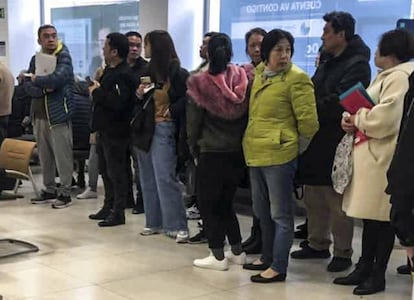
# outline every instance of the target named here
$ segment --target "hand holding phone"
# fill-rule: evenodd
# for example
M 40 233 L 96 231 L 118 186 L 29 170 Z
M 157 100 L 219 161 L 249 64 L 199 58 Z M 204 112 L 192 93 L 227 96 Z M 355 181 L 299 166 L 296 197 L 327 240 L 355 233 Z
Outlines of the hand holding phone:
M 85 79 L 88 84 L 88 86 L 90 86 L 94 85 L 94 81 L 92 80 L 91 80 L 90 76 L 87 76 Z

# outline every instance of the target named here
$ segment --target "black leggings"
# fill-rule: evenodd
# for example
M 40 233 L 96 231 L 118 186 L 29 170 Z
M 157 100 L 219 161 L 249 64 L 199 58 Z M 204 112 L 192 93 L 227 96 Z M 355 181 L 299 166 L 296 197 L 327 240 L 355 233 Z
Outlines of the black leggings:
M 210 249 L 220 249 L 224 247 L 224 240 L 227 235 L 230 245 L 236 245 L 241 243 L 241 234 L 237 217 L 233 207 L 233 199 L 242 173 L 244 162 L 243 157 L 241 152 L 211 152 L 200 154 L 198 162 L 197 172 L 198 176 L 197 185 L 197 195 L 204 226 L 206 233 Z

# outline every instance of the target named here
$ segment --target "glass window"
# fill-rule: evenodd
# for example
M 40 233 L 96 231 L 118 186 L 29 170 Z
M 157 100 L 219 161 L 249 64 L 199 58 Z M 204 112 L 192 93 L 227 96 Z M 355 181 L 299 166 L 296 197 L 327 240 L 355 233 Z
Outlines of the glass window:
M 376 48 L 380 35 L 386 31 L 396 27 L 397 20 L 403 18 L 409 18 L 412 7 L 412 0 L 308 0 L 304 1 L 290 0 L 273 0 L 269 1 L 257 0 L 220 0 L 220 31 L 229 33 L 233 41 L 234 53 L 234 61 L 238 63 L 245 63 L 248 59 L 244 51 L 245 47 L 244 34 L 253 27 L 261 27 L 268 31 L 275 28 L 279 28 L 289 31 L 295 38 L 295 52 L 293 61 L 312 76 L 315 70 L 315 60 L 318 55 L 323 27 L 325 23 L 322 18 L 324 14 L 333 10 L 350 12 L 356 20 L 356 33 L 360 35 L 370 48 L 373 54 Z M 376 75 L 376 69 L 373 62 L 373 55 L 371 55 L 372 74 Z
M 44 0 L 44 23 L 51 23 L 56 26 L 59 37 L 68 47 L 72 57 L 74 70 L 75 74 L 81 77 L 89 76 L 93 77 L 96 69 L 103 64 L 102 48 L 108 33 L 117 31 L 123 33 L 130 31 L 139 31 L 139 0 L 125 0 L 113 1 L 98 0 L 100 1 L 86 0 L 71 1 L 63 0 Z

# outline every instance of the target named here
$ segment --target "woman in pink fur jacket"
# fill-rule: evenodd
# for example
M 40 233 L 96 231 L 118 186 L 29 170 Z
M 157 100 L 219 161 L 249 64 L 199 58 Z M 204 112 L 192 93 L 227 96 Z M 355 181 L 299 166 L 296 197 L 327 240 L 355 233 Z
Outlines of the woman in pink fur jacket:
M 210 39 L 208 44 L 209 70 L 189 76 L 187 84 L 190 99 L 187 109 L 187 125 L 188 143 L 191 151 L 196 160 L 198 176 L 197 189 L 199 202 L 211 254 L 205 258 L 193 260 L 194 266 L 202 268 L 218 270 L 227 270 L 229 262 L 240 264 L 245 263 L 245 254 L 242 250 L 239 224 L 233 206 L 234 195 L 245 166 L 242 151 L 242 138 L 247 122 L 247 113 L 248 103 L 245 96 L 248 82 L 245 70 L 230 63 L 232 55 L 232 46 L 230 38 L 226 34 L 220 33 Z M 224 242 L 227 237 L 231 247 L 230 251 L 224 253 Z

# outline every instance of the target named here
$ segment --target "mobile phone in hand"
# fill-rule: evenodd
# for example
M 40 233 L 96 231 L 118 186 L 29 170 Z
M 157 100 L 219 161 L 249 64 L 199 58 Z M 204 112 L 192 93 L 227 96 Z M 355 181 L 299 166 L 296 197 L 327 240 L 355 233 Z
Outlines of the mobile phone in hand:
M 94 81 L 92 80 L 91 80 L 90 76 L 87 76 L 85 79 L 88 84 L 88 86 L 90 86 L 94 85 Z

